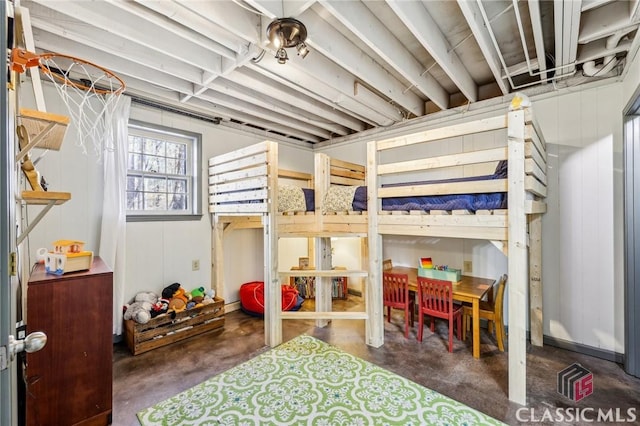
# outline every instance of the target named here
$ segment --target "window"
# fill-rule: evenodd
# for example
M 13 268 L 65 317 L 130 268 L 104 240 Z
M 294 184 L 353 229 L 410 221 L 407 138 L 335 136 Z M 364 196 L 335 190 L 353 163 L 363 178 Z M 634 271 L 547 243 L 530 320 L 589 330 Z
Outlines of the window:
M 201 135 L 189 132 L 146 123 L 130 121 L 129 125 L 126 198 L 127 202 L 127 221 L 199 220 L 201 216 L 201 168 L 200 163 Z

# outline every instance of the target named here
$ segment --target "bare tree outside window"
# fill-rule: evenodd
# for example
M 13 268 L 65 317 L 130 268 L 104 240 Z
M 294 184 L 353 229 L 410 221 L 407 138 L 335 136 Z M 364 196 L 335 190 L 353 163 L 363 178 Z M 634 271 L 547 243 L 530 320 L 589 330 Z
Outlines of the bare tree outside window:
M 200 180 L 200 136 L 184 131 L 147 124 L 134 122 L 129 124 L 128 164 L 126 194 L 128 220 L 133 217 L 137 220 L 164 220 L 167 216 L 174 220 L 184 217 L 191 219 L 201 214 L 199 197 L 201 185 Z

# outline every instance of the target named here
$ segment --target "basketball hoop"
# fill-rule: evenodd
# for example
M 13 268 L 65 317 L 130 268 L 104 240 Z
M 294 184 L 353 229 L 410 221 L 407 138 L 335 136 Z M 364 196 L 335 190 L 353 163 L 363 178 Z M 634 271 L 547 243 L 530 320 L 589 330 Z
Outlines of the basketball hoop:
M 106 68 L 80 58 L 56 53 L 49 53 L 37 54 L 20 49 L 13 49 L 11 55 L 11 68 L 17 72 L 24 72 L 27 68 L 37 66 L 55 87 L 58 93 L 65 104 L 71 116 L 71 122 L 75 125 L 78 137 L 77 145 L 81 147 L 86 155 L 86 145 L 91 143 L 99 160 L 104 150 L 113 150 L 114 146 L 113 133 L 113 113 L 120 97 L 127 86 L 122 79 Z

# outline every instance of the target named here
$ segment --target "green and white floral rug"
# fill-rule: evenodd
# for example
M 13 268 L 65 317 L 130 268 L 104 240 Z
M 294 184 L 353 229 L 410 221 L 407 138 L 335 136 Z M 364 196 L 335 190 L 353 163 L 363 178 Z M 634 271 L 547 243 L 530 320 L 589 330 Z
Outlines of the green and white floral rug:
M 142 425 L 343 425 L 501 425 L 499 421 L 456 401 L 352 355 L 310 336 L 302 335 L 175 396 L 136 414 Z

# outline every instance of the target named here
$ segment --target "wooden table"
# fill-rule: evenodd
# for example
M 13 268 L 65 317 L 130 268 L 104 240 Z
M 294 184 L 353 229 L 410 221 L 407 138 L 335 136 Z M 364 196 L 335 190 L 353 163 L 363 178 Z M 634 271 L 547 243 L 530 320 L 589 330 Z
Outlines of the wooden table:
M 461 275 L 461 281 L 453 284 L 453 299 L 462 302 L 469 302 L 472 304 L 473 332 L 473 354 L 474 358 L 480 358 L 480 327 L 479 304 L 480 300 L 494 284 L 494 280 Z M 411 291 L 417 292 L 417 268 L 397 266 L 383 272 L 388 272 L 408 275 L 409 289 Z

